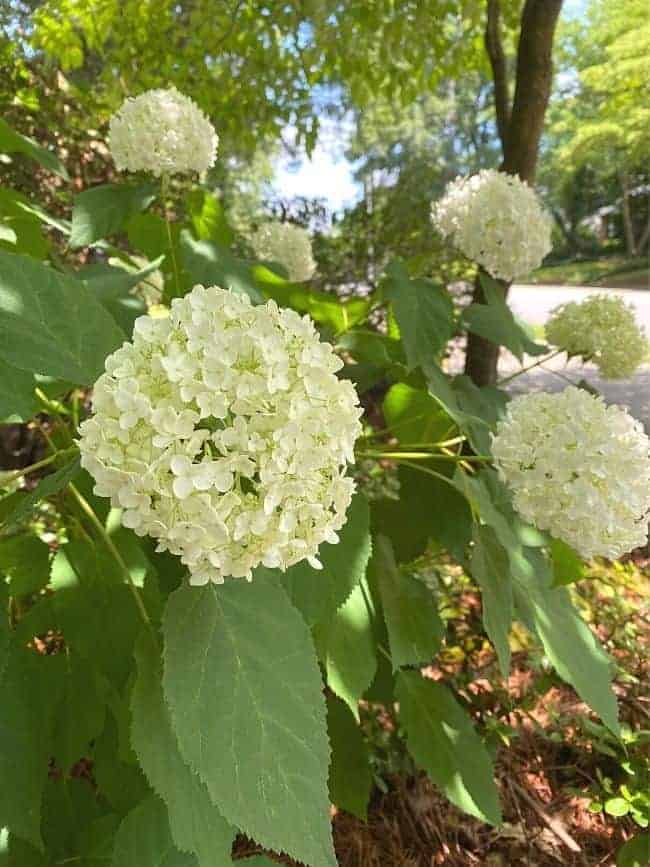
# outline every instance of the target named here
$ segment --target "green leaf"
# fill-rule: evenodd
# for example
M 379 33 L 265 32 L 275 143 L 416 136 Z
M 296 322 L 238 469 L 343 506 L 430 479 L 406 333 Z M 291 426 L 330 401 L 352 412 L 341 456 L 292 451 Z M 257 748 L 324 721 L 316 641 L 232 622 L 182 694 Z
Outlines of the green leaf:
M 114 843 L 112 863 L 113 867 L 197 867 L 197 861 L 193 855 L 180 852 L 174 845 L 172 840 L 166 808 L 162 801 L 154 796 L 150 796 L 137 805 L 124 819 L 118 829 Z
M 154 186 L 150 183 L 138 186 L 111 184 L 101 185 L 84 191 L 75 196 L 73 201 L 71 233 L 69 243 L 71 248 L 75 249 L 89 245 L 98 240 L 121 231 L 126 221 L 131 215 L 147 208 L 155 198 Z
M 553 568 L 553 586 L 569 585 L 582 579 L 585 574 L 585 567 L 584 563 L 577 553 L 567 544 L 560 540 L 552 539 L 550 545 L 550 551 Z
M 495 387 L 487 386 L 480 388 L 474 384 L 469 377 L 463 375 L 454 377 L 452 381 L 452 387 L 457 397 L 458 407 L 470 417 L 466 425 L 466 429 L 473 448 L 480 454 L 491 454 L 491 432 L 495 432 L 497 422 L 505 413 L 509 398 L 505 392 Z M 480 423 L 474 422 L 472 419 L 480 419 Z
M 234 233 L 227 220 L 220 200 L 212 193 L 200 188 L 194 188 L 186 195 L 186 205 L 195 235 L 198 240 L 210 240 L 227 247 L 233 242 Z
M 424 390 L 414 388 L 404 383 L 396 383 L 387 392 L 382 407 L 387 429 L 401 442 L 410 444 L 439 442 L 452 436 L 455 424 L 434 398 Z
M 354 298 L 344 301 L 331 294 L 317 291 L 310 287 L 290 282 L 263 265 L 254 265 L 253 272 L 256 282 L 265 297 L 275 300 L 280 306 L 289 307 L 300 313 L 307 313 L 316 323 L 329 327 L 336 335 L 346 331 L 365 319 L 370 309 L 370 303 L 368 299 Z
M 582 699 L 598 714 L 611 731 L 618 735 L 620 730 L 617 714 L 617 701 L 611 686 L 611 661 L 591 630 L 575 610 L 568 592 L 564 587 L 553 588 L 551 568 L 543 552 L 529 548 L 523 556 L 519 554 L 511 555 L 511 566 L 515 584 L 515 603 L 525 622 L 532 623 L 544 647 L 546 654 L 560 676 L 573 686 Z
M 164 689 L 182 755 L 207 784 L 211 797 L 227 820 L 263 845 L 284 852 L 315 867 L 333 867 L 336 863 L 332 848 L 327 789 L 328 748 L 320 673 L 308 628 L 281 588 L 265 581 L 231 582 L 199 588 L 184 585 L 170 596 L 164 618 L 165 651 Z
M 63 680 L 63 698 L 56 713 L 52 750 L 58 767 L 66 773 L 82 758 L 89 755 L 89 744 L 103 731 L 105 716 L 105 704 L 98 690 L 92 664 L 72 651 L 65 653 L 65 670 Z
M 43 499 L 57 493 L 68 485 L 77 475 L 81 470 L 78 453 L 75 457 L 58 470 L 42 478 L 34 489 L 23 497 L 13 502 L 12 507 L 4 516 L 0 525 L 3 529 L 7 527 L 21 522 L 27 518 L 35 506 Z
M 535 356 L 543 354 L 548 351 L 546 346 L 534 343 L 525 331 L 516 321 L 503 296 L 503 289 L 494 281 L 482 274 L 481 279 L 486 299 L 488 304 L 471 304 L 462 314 L 464 322 L 470 331 L 496 344 L 505 346 L 521 361 L 524 354 Z
M 146 632 L 141 635 L 136 648 L 138 673 L 132 695 L 132 742 L 141 766 L 154 790 L 164 801 L 168 809 L 170 829 L 174 843 L 180 850 L 195 853 L 200 867 L 209 867 L 216 863 L 228 863 L 234 834 L 211 800 L 206 786 L 186 764 L 181 756 L 163 694 L 162 677 L 162 662 L 151 636 Z
M 646 867 L 650 860 L 650 834 L 642 833 L 632 839 L 627 841 L 618 851 L 616 855 L 616 867 Z
M 103 370 L 105 358 L 123 342 L 124 336 L 116 323 L 82 283 L 32 259 L 0 251 L 0 357 L 16 367 L 81 384 L 92 384 Z
M 454 380 L 447 376 L 437 364 L 432 363 L 424 366 L 423 370 L 426 380 L 429 393 L 461 429 L 467 432 L 472 442 L 476 442 L 479 437 L 487 435 L 488 429 L 487 422 L 478 416 L 464 410 L 465 398 L 454 389 Z
M 430 540 L 434 539 L 455 557 L 462 560 L 465 548 L 471 539 L 472 529 L 472 516 L 467 500 L 450 484 L 410 467 L 401 466 L 398 472 L 400 484 L 400 501 L 385 500 L 374 502 L 372 506 L 372 527 L 374 532 L 383 534 L 391 540 L 398 562 L 409 562 L 424 553 Z M 431 462 L 431 467 L 444 475 L 445 469 L 437 462 Z
M 508 553 L 500 543 L 494 530 L 489 525 L 474 525 L 474 545 L 471 556 L 470 565 L 471 572 L 481 589 L 483 613 L 483 621 L 486 631 L 496 650 L 501 672 L 504 679 L 509 674 L 511 654 L 509 640 L 513 611 L 513 594 Z
M 57 864 L 66 860 L 68 856 L 75 856 L 74 840 L 77 830 L 89 824 L 100 815 L 101 808 L 92 784 L 88 779 L 53 775 L 48 779 L 43 793 L 42 816 L 41 824 L 44 847 L 52 863 Z
M 106 715 L 106 724 L 100 737 L 96 740 L 93 755 L 93 774 L 99 794 L 118 814 L 125 815 L 150 794 L 150 789 L 140 766 L 131 762 L 121 743 L 118 722 L 111 713 Z
M 34 394 L 36 383 L 33 373 L 21 370 L 0 359 L 0 422 L 15 421 L 27 421 L 33 417 L 38 410 L 39 404 Z
M 267 856 L 259 855 L 251 858 L 241 859 L 233 863 L 238 864 L 240 860 L 241 860 L 241 867 L 277 867 L 277 862 L 272 862 Z
M 397 568 L 391 543 L 386 537 L 380 536 L 375 539 L 375 552 L 374 563 L 389 640 L 393 669 L 430 662 L 438 651 L 444 631 L 432 591 L 412 575 L 404 574 Z
M 195 239 L 188 230 L 182 230 L 180 237 L 180 251 L 184 268 L 190 279 L 189 285 L 201 284 L 205 286 L 219 286 L 239 294 L 247 295 L 255 303 L 261 303 L 264 299 L 256 283 L 250 264 L 233 256 L 227 248 L 214 242 Z
M 36 161 L 44 168 L 53 173 L 58 175 L 67 181 L 69 177 L 66 169 L 55 154 L 37 144 L 31 139 L 13 130 L 4 120 L 0 118 L 0 153 L 21 153 Z
M 115 834 L 120 823 L 120 817 L 112 812 L 93 821 L 86 827 L 80 830 L 75 840 L 74 849 L 81 858 L 80 867 L 101 867 L 111 860 L 113 850 Z
M 61 680 L 61 659 L 54 656 L 43 656 L 20 647 L 13 647 L 9 652 L 4 669 L 0 671 L 0 689 L 2 696 L 2 712 L 0 725 L 0 827 L 7 826 L 16 835 L 38 848 L 42 848 L 40 825 L 42 793 L 47 779 L 48 764 L 51 754 L 51 739 L 53 715 L 59 701 Z
M 48 238 L 43 234 L 40 218 L 31 212 L 29 200 L 19 192 L 3 186 L 0 190 L 0 217 L 2 221 L 5 236 L 0 242 L 0 248 L 8 250 L 13 253 L 24 254 L 39 259 L 45 258 L 49 252 L 50 246 Z M 13 234 L 13 241 L 9 236 Z
M 425 770 L 431 779 L 456 806 L 468 813 L 493 825 L 499 824 L 501 820 L 498 794 L 493 775 L 493 766 L 488 751 L 474 729 L 471 720 L 446 686 L 424 678 L 417 672 L 403 671 L 398 674 L 397 693 L 400 719 L 406 731 L 407 746 L 416 763 Z
M 9 579 L 9 591 L 11 596 L 18 596 L 37 592 L 45 586 L 49 579 L 49 547 L 35 534 L 26 533 L 9 537 L 0 538 L 0 571 Z
M 350 711 L 343 702 L 333 696 L 327 696 L 327 712 L 328 732 L 331 744 L 332 753 L 329 777 L 329 786 L 330 798 L 336 806 L 365 820 L 372 784 L 369 752 L 360 729 Z
M 319 557 L 323 566 L 322 570 L 313 569 L 305 560 L 283 572 L 277 574 L 292 602 L 299 610 L 309 625 L 328 622 L 364 576 L 371 550 L 371 541 L 369 527 L 369 511 L 367 502 L 363 494 L 357 493 L 353 498 L 349 508 L 346 523 L 339 533 L 340 541 L 335 546 L 324 542 L 319 549 Z
M 411 280 L 404 266 L 398 262 L 391 262 L 387 268 L 384 289 L 387 298 L 391 302 L 403 341 L 409 369 L 429 364 L 437 357 L 453 334 L 455 329 L 453 304 L 447 290 L 431 281 L 424 279 Z
M 631 808 L 630 803 L 625 798 L 619 797 L 613 797 L 604 802 L 604 809 L 607 814 L 616 818 L 624 816 L 628 814 Z
M 373 681 L 377 666 L 374 637 L 372 627 L 371 612 L 366 601 L 368 592 L 365 581 L 354 588 L 346 601 L 336 613 L 330 623 L 317 631 L 317 645 L 320 650 L 319 654 L 324 664 L 328 686 L 346 703 L 356 718 L 359 719 L 358 702 Z
M 132 271 L 106 264 L 97 264 L 85 266 L 77 272 L 76 276 L 84 282 L 119 325 L 127 337 L 131 337 L 135 319 L 139 316 L 146 314 L 147 308 L 143 299 L 137 295 L 132 294 L 131 290 L 160 268 L 164 257 L 160 257 L 138 271 Z

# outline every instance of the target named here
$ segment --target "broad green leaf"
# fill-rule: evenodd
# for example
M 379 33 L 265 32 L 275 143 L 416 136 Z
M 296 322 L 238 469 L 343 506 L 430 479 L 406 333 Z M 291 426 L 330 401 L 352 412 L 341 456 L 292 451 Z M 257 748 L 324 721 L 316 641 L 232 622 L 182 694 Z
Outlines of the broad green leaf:
M 45 851 L 53 864 L 68 863 L 78 863 L 67 859 L 77 856 L 75 841 L 76 832 L 98 818 L 102 810 L 91 781 L 87 779 L 56 775 L 49 778 L 44 789 L 42 808 L 42 821 L 41 825 Z
M 403 365 L 405 360 L 403 349 L 400 341 L 383 334 L 361 328 L 347 331 L 341 335 L 337 342 L 337 347 L 351 354 L 357 362 L 371 366 L 380 371 L 385 371 L 397 365 Z
M 19 369 L 0 359 L 0 422 L 15 421 L 27 421 L 35 415 L 39 405 L 34 393 L 36 382 L 33 373 Z
M 81 471 L 79 454 L 59 469 L 41 479 L 35 488 L 23 497 L 12 502 L 12 508 L 3 515 L 0 525 L 3 529 L 26 519 L 30 514 L 33 508 L 43 499 L 57 493 L 68 485 L 77 475 Z
M 82 867 L 105 867 L 112 857 L 115 835 L 120 823 L 120 817 L 114 813 L 109 813 L 95 820 L 78 832 L 74 844 L 74 850 L 80 858 Z
M 51 867 L 51 860 L 29 843 L 14 834 L 9 834 L 8 840 L 7 867 Z M 5 863 L 0 859 L 0 864 L 5 867 Z
M 234 834 L 211 800 L 206 786 L 188 766 L 181 756 L 176 736 L 173 732 L 168 708 L 164 701 L 162 681 L 162 662 L 151 636 L 146 632 L 141 635 L 136 648 L 138 673 L 131 699 L 132 719 L 131 738 L 141 766 L 154 790 L 166 803 L 173 842 L 180 850 L 195 853 L 200 867 L 209 867 L 213 864 L 228 863 Z
M 41 260 L 46 257 L 50 248 L 49 240 L 43 233 L 40 218 L 31 212 L 29 200 L 19 192 L 3 186 L 0 190 L 0 217 L 5 237 L 0 239 L 0 247 L 14 253 L 27 255 Z
M 105 707 L 103 699 L 97 687 L 94 670 L 91 663 L 72 651 L 68 651 L 64 656 L 65 666 L 63 678 L 63 696 L 56 714 L 53 735 L 52 751 L 58 767 L 66 774 L 78 760 L 89 755 L 90 743 L 102 732 L 105 716 Z
M 411 444 L 439 442 L 453 435 L 455 423 L 432 396 L 423 390 L 416 389 L 402 382 L 392 385 L 385 396 L 382 408 L 387 429 L 402 443 Z
M 61 681 L 61 659 L 54 656 L 43 656 L 20 647 L 11 647 L 4 668 L 0 673 L 0 689 L 2 696 L 2 711 L 0 719 L 0 827 L 10 827 L 13 833 L 40 849 L 42 845 L 40 825 L 42 793 L 47 779 L 49 760 L 51 756 L 51 741 L 53 714 L 59 702 Z
M 151 261 L 164 255 L 166 271 L 171 269 L 169 241 L 165 220 L 157 214 L 149 213 L 140 213 L 132 216 L 127 223 L 127 235 L 131 247 L 143 254 Z M 180 233 L 180 229 L 178 223 L 173 223 L 170 227 L 174 247 L 177 258 L 179 253 L 178 249 Z
M 106 717 L 105 729 L 95 743 L 93 754 L 93 775 L 99 794 L 118 814 L 125 815 L 150 794 L 150 788 L 140 766 L 127 761 L 121 746 L 117 722 L 110 712 Z
M 106 264 L 99 264 L 86 266 L 78 271 L 76 276 L 84 282 L 115 320 L 127 337 L 131 337 L 135 318 L 147 313 L 147 307 L 141 296 L 132 294 L 132 289 L 161 267 L 164 257 L 160 257 L 138 271 L 131 271 Z
M 186 196 L 187 209 L 195 236 L 199 240 L 210 240 L 227 247 L 233 242 L 234 234 L 227 221 L 221 201 L 212 193 L 200 188 L 194 188 Z
M 445 685 L 424 678 L 417 672 L 403 671 L 398 674 L 397 692 L 400 720 L 406 731 L 407 746 L 416 763 L 425 770 L 431 779 L 456 806 L 468 813 L 493 825 L 499 824 L 501 820 L 498 793 L 494 780 L 492 762 L 486 748 L 474 728 L 471 720 Z
M 325 711 L 320 673 L 308 628 L 281 588 L 264 581 L 234 582 L 200 588 L 183 585 L 169 598 L 164 618 L 164 690 L 183 757 L 207 784 L 211 797 L 227 820 L 263 845 L 284 852 L 315 867 L 332 867 L 336 864 L 332 848 L 327 783 L 329 752 L 325 723 Z
M 439 649 L 444 630 L 432 591 L 416 578 L 399 570 L 395 562 L 392 546 L 388 538 L 380 536 L 375 539 L 375 554 L 373 561 L 377 578 L 389 640 L 393 669 L 396 670 L 402 666 L 423 664 L 431 661 Z
M 477 524 L 474 528 L 474 544 L 470 561 L 471 574 L 481 587 L 483 615 L 483 621 L 486 631 L 496 650 L 501 672 L 504 678 L 508 676 L 510 667 L 510 652 L 509 637 L 513 613 L 513 594 L 508 553 L 500 543 L 494 530 L 490 526 Z
M 426 279 L 411 280 L 404 266 L 396 261 L 387 266 L 384 284 L 385 295 L 392 305 L 402 338 L 409 369 L 429 364 L 438 356 L 454 332 L 454 308 L 450 297 L 444 288 Z
M 332 752 L 329 779 L 329 789 L 331 801 L 338 807 L 365 820 L 372 784 L 369 752 L 360 729 L 349 709 L 335 696 L 327 696 L 327 711 L 328 731 Z
M 207 286 L 219 286 L 237 293 L 246 295 L 255 303 L 261 303 L 264 299 L 256 283 L 250 264 L 233 256 L 227 248 L 214 242 L 195 239 L 188 230 L 182 230 L 180 237 L 180 250 L 183 266 L 190 279 L 189 286 L 200 284 Z
M 466 498 L 451 484 L 409 466 L 401 466 L 398 473 L 400 484 L 400 499 L 376 501 L 372 505 L 372 530 L 390 538 L 398 562 L 405 563 L 414 559 L 425 551 L 430 540 L 435 540 L 458 559 L 462 560 L 465 548 L 471 539 L 472 529 L 472 515 Z M 445 474 L 445 466 L 437 461 L 421 465 L 425 469 L 430 468 L 441 474 Z
M 13 597 L 37 592 L 47 584 L 49 579 L 49 548 L 37 535 L 30 533 L 22 533 L 18 535 L 0 538 L 0 572 L 9 580 L 9 592 Z
M 11 128 L 4 120 L 0 118 L 0 153 L 21 153 L 38 162 L 42 167 L 66 180 L 70 179 L 64 166 L 54 153 L 40 146 L 30 138 L 19 133 Z
M 616 867 L 646 867 L 650 861 L 650 834 L 646 833 L 641 833 L 629 840 L 619 849 L 616 855 Z
M 553 586 L 568 585 L 582 579 L 585 573 L 585 567 L 584 563 L 577 553 L 567 544 L 560 540 L 552 539 L 550 545 L 550 552 L 553 568 Z
M 356 718 L 359 719 L 358 702 L 374 680 L 377 664 L 371 614 L 367 601 L 367 587 L 363 581 L 353 589 L 351 594 L 334 616 L 330 623 L 318 629 L 316 635 L 321 659 L 325 667 L 328 686 L 346 703 Z
M 528 548 L 524 555 L 511 556 L 512 573 L 515 580 L 515 603 L 525 622 L 532 623 L 544 647 L 546 654 L 560 676 L 573 686 L 582 699 L 597 713 L 612 732 L 619 735 L 620 729 L 618 719 L 616 698 L 611 686 L 612 662 L 589 627 L 575 610 L 568 591 L 562 587 L 552 587 L 553 580 L 551 566 L 542 551 Z
M 292 283 L 263 265 L 254 265 L 253 272 L 257 284 L 265 297 L 275 300 L 280 306 L 289 307 L 300 313 L 308 313 L 315 322 L 328 327 L 336 334 L 341 334 L 364 320 L 370 310 L 370 303 L 368 299 L 354 298 L 344 301 L 331 294 L 318 291 L 301 284 Z
M 521 361 L 524 354 L 535 356 L 543 354 L 548 351 L 546 346 L 534 343 L 523 328 L 519 325 L 503 297 L 503 289 L 494 281 L 482 274 L 481 278 L 487 304 L 471 304 L 462 314 L 464 322 L 470 331 L 496 344 L 505 346 Z
M 103 370 L 105 358 L 123 342 L 124 336 L 113 319 L 82 283 L 32 259 L 0 251 L 0 357 L 16 367 L 86 385 L 92 384 Z
M 472 446 L 480 454 L 491 454 L 491 433 L 495 431 L 497 422 L 505 413 L 509 398 L 505 392 L 495 387 L 487 386 L 480 388 L 474 384 L 469 377 L 464 375 L 454 377 L 451 384 L 457 397 L 458 407 L 470 417 L 465 426 Z M 471 421 L 478 418 L 480 422 Z
M 309 625 L 328 622 L 364 576 L 371 550 L 368 504 L 364 496 L 358 492 L 354 497 L 348 511 L 346 523 L 339 533 L 340 541 L 335 546 L 324 542 L 319 549 L 319 557 L 323 566 L 322 570 L 314 570 L 305 560 L 291 567 L 284 573 L 278 573 L 279 579 L 285 588 L 292 602 L 299 610 Z
M 111 864 L 115 867 L 197 867 L 197 861 L 193 855 L 181 852 L 175 847 L 171 836 L 167 811 L 163 802 L 155 796 L 149 796 L 134 808 L 123 820 L 116 833 Z
M 73 201 L 71 233 L 69 242 L 72 249 L 89 245 L 98 240 L 121 231 L 126 221 L 131 215 L 147 208 L 155 198 L 154 186 L 150 183 L 138 186 L 124 184 L 105 184 L 84 191 L 75 196 Z

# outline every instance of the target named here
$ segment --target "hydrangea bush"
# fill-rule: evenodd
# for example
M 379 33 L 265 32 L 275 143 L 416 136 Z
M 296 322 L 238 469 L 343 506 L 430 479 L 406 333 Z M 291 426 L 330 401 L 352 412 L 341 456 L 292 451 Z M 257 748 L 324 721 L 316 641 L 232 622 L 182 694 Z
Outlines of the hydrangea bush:
M 14 251 L 9 239 L 0 250 L 0 371 L 0 418 L 42 426 L 44 453 L 32 466 L 3 474 L 0 504 L 0 677 L 2 681 L 0 822 L 12 866 L 72 863 L 212 867 L 230 864 L 237 834 L 312 867 L 335 866 L 329 805 L 365 816 L 374 777 L 359 715 L 370 700 L 384 704 L 416 765 L 461 809 L 493 825 L 502 821 L 486 721 L 471 719 L 450 675 L 434 682 L 425 675 L 445 640 L 436 591 L 420 575 L 421 564 L 441 549 L 471 574 L 481 590 L 484 628 L 496 652 L 485 676 L 508 677 L 512 621 L 522 622 L 542 645 L 547 659 L 615 735 L 619 731 L 611 661 L 572 603 L 568 588 L 578 556 L 617 556 L 645 542 L 650 474 L 647 436 L 627 413 L 579 389 L 516 398 L 447 373 L 442 362 L 449 339 L 467 329 L 523 355 L 547 353 L 520 328 L 505 303 L 504 286 L 484 276 L 485 302 L 458 313 L 446 289 L 393 261 L 370 298 L 344 300 L 300 286 L 282 247 L 239 260 L 228 246 L 233 237 L 217 196 L 197 183 L 174 202 L 177 225 L 169 225 L 167 203 L 179 189 L 135 180 L 73 194 L 70 224 L 35 208 L 25 213 L 32 230 L 55 224 L 66 249 L 48 262 Z M 548 248 L 548 222 L 528 186 L 490 171 L 453 185 L 435 213 L 454 245 L 504 281 L 537 265 Z M 216 133 L 194 105 L 178 93 L 154 91 L 128 101 L 111 123 L 110 146 L 119 167 L 164 177 L 205 172 L 215 157 Z M 140 287 L 154 278 L 163 287 L 161 303 L 148 310 Z M 375 326 L 379 309 L 396 325 L 388 334 Z M 66 177 L 64 166 L 49 152 L 44 165 Z M 391 484 L 378 484 L 374 469 L 387 466 Z

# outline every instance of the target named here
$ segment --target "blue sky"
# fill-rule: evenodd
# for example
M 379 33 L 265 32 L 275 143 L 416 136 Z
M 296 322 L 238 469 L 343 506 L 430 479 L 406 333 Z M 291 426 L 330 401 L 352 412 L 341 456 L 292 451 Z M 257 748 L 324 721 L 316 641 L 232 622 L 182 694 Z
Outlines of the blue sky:
M 303 152 L 296 157 L 283 156 L 278 160 L 273 185 L 275 191 L 283 198 L 300 196 L 324 198 L 332 211 L 340 211 L 346 206 L 350 206 L 361 197 L 361 187 L 354 181 L 352 165 L 344 158 L 348 143 L 349 125 L 337 123 L 324 117 L 317 145 L 310 158 Z M 562 16 L 566 18 L 575 18 L 584 13 L 588 0 L 564 0 Z M 289 138 L 292 130 L 287 130 Z

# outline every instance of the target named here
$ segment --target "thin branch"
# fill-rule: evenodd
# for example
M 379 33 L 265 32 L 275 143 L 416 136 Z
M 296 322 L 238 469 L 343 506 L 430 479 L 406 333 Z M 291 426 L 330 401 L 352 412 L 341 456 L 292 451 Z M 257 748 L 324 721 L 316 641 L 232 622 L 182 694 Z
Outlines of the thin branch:
M 510 120 L 511 110 L 506 56 L 504 52 L 501 37 L 500 17 L 501 13 L 499 0 L 487 0 L 487 19 L 484 37 L 486 50 L 491 66 L 494 84 L 494 96 L 497 127 L 503 151 L 505 155 Z

